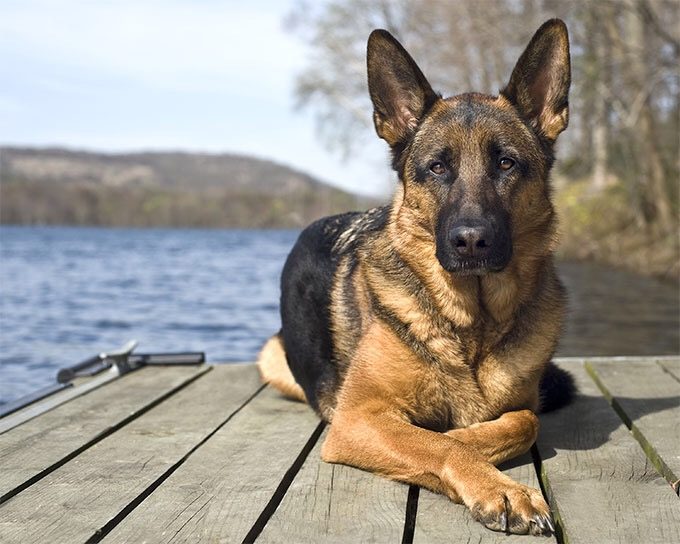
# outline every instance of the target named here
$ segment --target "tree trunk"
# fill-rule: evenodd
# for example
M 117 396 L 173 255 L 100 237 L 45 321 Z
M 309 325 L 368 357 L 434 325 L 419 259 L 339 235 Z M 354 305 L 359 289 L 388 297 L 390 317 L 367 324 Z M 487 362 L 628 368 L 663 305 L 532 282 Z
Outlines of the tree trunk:
M 607 33 L 597 21 L 593 21 L 594 25 L 590 28 L 597 29 L 593 40 L 595 67 L 596 65 L 595 88 L 593 98 L 594 102 L 593 106 L 594 128 L 592 138 L 593 152 L 592 189 L 597 192 L 603 191 L 607 187 L 608 167 L 608 133 L 609 115 L 606 90 L 611 87 L 611 80 L 609 76 L 609 66 L 610 50 Z M 607 5 L 592 6 L 590 16 L 594 19 L 598 19 L 602 15 L 606 16 Z
M 658 139 L 658 129 L 653 100 L 654 86 L 645 95 L 639 127 L 641 140 L 644 144 L 648 186 L 650 190 L 650 199 L 656 225 L 662 232 L 670 232 L 674 225 L 669 196 L 666 185 L 665 172 Z M 641 42 L 642 49 L 641 54 L 645 60 L 642 64 L 643 74 L 640 87 L 644 89 L 656 76 L 653 63 L 648 60 L 652 57 L 654 33 L 648 24 L 644 23 L 643 13 L 645 9 L 651 9 L 644 0 L 637 0 L 638 15 L 637 15 L 640 26 Z

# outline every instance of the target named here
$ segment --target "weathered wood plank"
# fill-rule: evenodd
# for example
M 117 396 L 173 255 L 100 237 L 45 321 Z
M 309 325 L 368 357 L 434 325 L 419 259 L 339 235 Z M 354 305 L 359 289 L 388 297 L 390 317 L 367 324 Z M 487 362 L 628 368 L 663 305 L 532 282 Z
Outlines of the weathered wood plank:
M 113 431 L 209 369 L 209 367 L 192 367 L 152 368 L 148 367 L 124 376 L 101 388 L 74 399 L 40 416 L 8 431 L 0 436 L 0 503 L 15 493 L 77 453 Z
M 386 542 L 400 542 L 403 534 L 408 492 L 409 487 L 351 467 L 323 463 L 319 457 L 323 435 L 306 460 L 301 470 L 292 483 L 283 500 L 259 537 L 257 542 L 294 542 L 298 544 L 336 543 L 359 542 L 363 543 Z
M 680 541 L 680 511 L 677 498 L 669 486 L 653 467 L 636 441 L 579 363 L 559 363 L 574 374 L 580 393 L 575 402 L 559 411 L 541 416 L 541 429 L 537 443 L 542 465 L 542 479 L 553 509 L 569 543 L 664 543 Z
M 241 542 L 251 530 L 283 481 L 282 490 L 289 481 L 288 471 L 294 473 L 319 434 L 319 420 L 308 406 L 283 399 L 276 391 L 267 388 L 253 400 L 196 452 L 152 494 L 105 538 L 104 542 L 136 543 L 193 542 Z
M 420 489 L 417 512 L 415 532 L 413 544 L 424 544 L 444 542 L 474 542 L 486 544 L 517 543 L 536 544 L 536 537 L 527 535 L 509 535 L 491 531 L 472 518 L 468 509 L 463 506 L 452 503 L 448 498 Z M 540 487 L 531 455 L 527 453 L 500 467 L 505 473 L 516 481 L 535 488 Z M 554 536 L 548 539 L 542 537 L 541 542 L 555 542 Z
M 64 389 L 56 394 L 45 398 L 40 402 L 34 403 L 0 420 L 0 435 L 55 408 L 78 397 L 82 396 L 120 377 L 120 373 L 117 367 L 112 367 L 107 370 L 92 378 L 83 381 L 81 385 Z
M 25 411 L 27 407 L 33 406 L 37 403 L 40 403 L 50 397 L 54 398 L 62 394 L 73 386 L 72 382 L 68 383 L 53 383 L 27 394 L 3 404 L 0 404 L 0 432 L 3 432 L 3 423 L 7 420 L 9 415 Z
M 631 361 L 624 364 L 599 360 L 585 363 L 587 369 L 614 408 L 629 428 L 659 472 L 673 485 L 680 479 L 680 382 L 675 380 L 660 366 L 652 361 Z
M 219 365 L 165 401 L 57 469 L 48 476 L 9 500 L 0 507 L 0 531 L 3 543 L 46 542 L 83 542 L 114 522 L 119 514 L 150 490 L 249 399 L 260 387 L 257 373 L 253 367 Z M 118 411 L 117 401 L 113 399 L 109 410 Z

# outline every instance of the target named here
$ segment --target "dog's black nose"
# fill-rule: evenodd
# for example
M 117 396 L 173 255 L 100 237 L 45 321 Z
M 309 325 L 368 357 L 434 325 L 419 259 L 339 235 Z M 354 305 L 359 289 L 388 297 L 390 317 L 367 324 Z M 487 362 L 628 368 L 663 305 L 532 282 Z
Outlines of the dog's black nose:
M 450 233 L 450 239 L 454 249 L 457 254 L 462 257 L 475 258 L 484 258 L 490 253 L 493 243 L 493 233 L 489 227 L 481 225 L 469 226 L 471 225 L 461 225 L 453 228 Z

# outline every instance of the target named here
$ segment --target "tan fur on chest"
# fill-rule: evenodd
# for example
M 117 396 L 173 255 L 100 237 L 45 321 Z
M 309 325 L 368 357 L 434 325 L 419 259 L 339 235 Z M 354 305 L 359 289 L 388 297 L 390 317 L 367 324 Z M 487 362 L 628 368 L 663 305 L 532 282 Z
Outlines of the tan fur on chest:
M 529 383 L 519 377 L 512 365 L 505 369 L 495 356 L 484 360 L 477 371 L 460 361 L 442 361 L 439 366 L 423 360 L 395 336 L 393 331 L 376 320 L 361 341 L 338 398 L 338 409 L 343 409 L 343 404 L 353 409 L 370 410 L 372 405 L 379 409 L 387 403 L 407 415 L 412 422 L 420 426 L 441 431 L 468 426 L 474 423 L 490 420 L 511 409 L 529 408 L 535 410 L 537 400 L 535 393 L 538 375 Z

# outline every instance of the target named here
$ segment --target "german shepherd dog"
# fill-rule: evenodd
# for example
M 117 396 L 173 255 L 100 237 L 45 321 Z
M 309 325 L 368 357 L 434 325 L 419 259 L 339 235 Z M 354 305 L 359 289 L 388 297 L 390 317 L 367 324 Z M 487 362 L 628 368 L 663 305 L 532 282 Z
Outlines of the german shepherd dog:
M 376 30 L 369 36 L 367 51 L 368 82 L 377 134 L 389 144 L 400 183 L 390 205 L 363 213 L 348 213 L 322 219 L 303 230 L 284 266 L 281 283 L 282 330 L 265 344 L 257 362 L 264 380 L 288 396 L 308 402 L 330 426 L 322 448 L 323 461 L 349 465 L 438 492 L 465 506 L 489 529 L 514 533 L 548 534 L 554 531 L 550 510 L 540 491 L 515 482 L 493 466 L 526 452 L 537 438 L 537 411 L 555 408 L 567 402 L 574 392 L 571 377 L 550 363 L 562 325 L 566 297 L 553 265 L 556 225 L 549 181 L 555 139 L 567 127 L 570 62 L 566 24 L 554 18 L 540 27 L 519 59 L 506 86 L 497 97 L 470 92 L 445 99 L 435 93 L 414 60 L 386 30 Z

